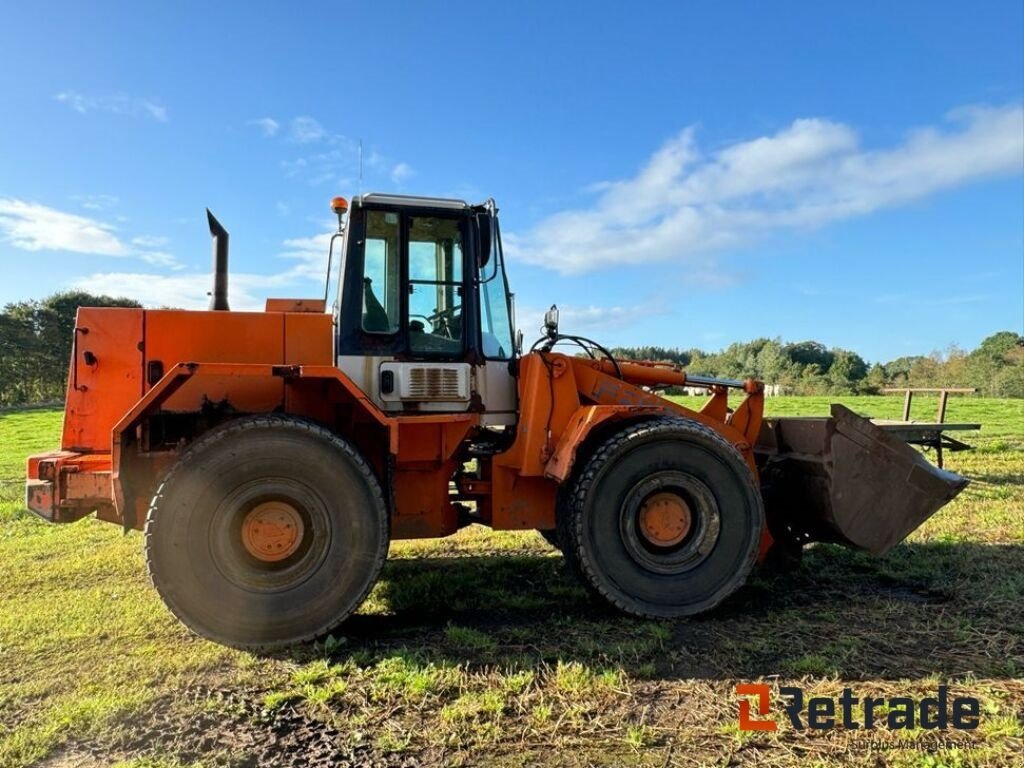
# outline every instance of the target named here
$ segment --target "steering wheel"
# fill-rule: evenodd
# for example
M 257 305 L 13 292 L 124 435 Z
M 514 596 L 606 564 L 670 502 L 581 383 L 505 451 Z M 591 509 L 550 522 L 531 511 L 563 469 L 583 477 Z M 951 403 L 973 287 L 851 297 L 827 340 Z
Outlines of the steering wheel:
M 454 317 L 455 312 L 461 309 L 461 305 L 454 305 L 454 306 L 444 310 L 439 311 L 427 317 L 429 322 L 433 323 L 443 318 L 449 319 Z
M 436 312 L 428 317 L 427 319 L 431 326 L 436 331 L 443 331 L 443 335 L 449 338 L 453 338 L 450 328 L 449 322 L 456 317 L 456 312 L 461 309 L 461 305 L 455 305 L 447 309 Z

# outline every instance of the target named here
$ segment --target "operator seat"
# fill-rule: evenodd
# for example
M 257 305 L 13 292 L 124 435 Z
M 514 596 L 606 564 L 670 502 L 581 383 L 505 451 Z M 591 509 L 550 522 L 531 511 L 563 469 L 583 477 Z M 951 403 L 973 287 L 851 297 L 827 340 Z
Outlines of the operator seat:
M 363 314 L 362 321 L 363 329 L 370 332 L 381 332 L 385 333 L 391 330 L 389 318 L 384 308 L 374 293 L 372 287 L 372 279 L 364 276 L 363 301 Z

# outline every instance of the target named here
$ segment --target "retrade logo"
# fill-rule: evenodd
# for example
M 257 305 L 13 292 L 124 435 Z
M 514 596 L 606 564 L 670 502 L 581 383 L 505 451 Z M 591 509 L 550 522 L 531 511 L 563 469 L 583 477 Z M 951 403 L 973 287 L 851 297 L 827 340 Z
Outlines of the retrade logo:
M 739 704 L 739 729 L 745 731 L 777 731 L 777 723 L 773 720 L 754 720 L 751 715 L 751 702 L 744 697 Z M 750 696 L 756 696 L 758 700 L 758 715 L 768 715 L 770 711 L 770 687 L 766 684 L 738 684 L 736 688 L 737 695 L 745 697 Z
M 949 697 L 947 686 L 939 686 L 935 695 L 917 700 L 911 697 L 856 697 L 851 688 L 845 688 L 836 698 L 818 696 L 807 698 L 800 687 L 784 686 L 777 689 L 783 705 L 781 709 L 795 730 L 813 729 L 824 730 L 840 727 L 851 730 L 885 727 L 891 730 L 903 730 L 918 727 L 926 730 L 939 729 L 974 730 L 979 726 L 980 704 L 978 698 L 966 696 Z M 776 731 L 780 724 L 771 715 L 771 689 L 767 684 L 741 683 L 736 686 L 736 693 L 739 697 L 739 730 L 744 731 Z M 751 703 L 750 696 L 756 698 L 756 718 Z

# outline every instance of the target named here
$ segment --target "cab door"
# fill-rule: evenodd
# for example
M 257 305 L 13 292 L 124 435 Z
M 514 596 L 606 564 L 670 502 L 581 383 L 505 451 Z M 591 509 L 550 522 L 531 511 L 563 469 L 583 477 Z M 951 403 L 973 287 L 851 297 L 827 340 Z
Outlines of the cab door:
M 356 208 L 350 222 L 338 348 L 338 365 L 383 411 L 407 413 L 481 411 L 483 423 L 510 424 L 515 422 L 516 388 L 507 285 L 500 257 L 479 259 L 477 253 L 491 250 L 491 229 L 481 235 L 481 218 L 489 224 L 490 218 L 464 204 L 457 208 L 382 207 L 370 206 Z
M 350 234 L 352 244 L 346 264 L 338 364 L 382 409 L 393 412 L 459 412 L 469 410 L 474 390 L 467 341 L 473 334 L 475 324 L 465 322 L 465 318 L 474 316 L 475 305 L 467 284 L 470 218 L 456 211 L 368 208 L 352 219 Z

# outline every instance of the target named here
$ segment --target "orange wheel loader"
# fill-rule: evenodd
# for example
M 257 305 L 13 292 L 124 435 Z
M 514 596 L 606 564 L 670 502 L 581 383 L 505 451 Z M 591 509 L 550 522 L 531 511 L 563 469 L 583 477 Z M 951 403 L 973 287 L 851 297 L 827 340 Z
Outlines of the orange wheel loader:
M 508 288 L 496 206 L 447 199 L 371 194 L 331 201 L 339 223 L 328 253 L 328 290 L 335 245 L 342 255 L 337 299 L 268 299 L 263 313 L 228 310 L 227 231 L 209 214 L 214 256 L 213 287 L 209 311 L 80 308 L 76 319 L 61 449 L 27 459 L 27 507 L 51 523 L 72 522 L 90 515 L 142 532 L 151 581 L 170 610 L 195 633 L 240 648 L 269 649 L 310 640 L 330 632 L 358 608 L 378 578 L 392 539 L 444 537 L 473 522 L 501 530 L 537 529 L 555 543 L 590 590 L 627 614 L 677 618 L 710 610 L 743 585 L 755 564 L 774 555 L 794 556 L 809 541 L 835 542 L 882 555 L 964 488 L 967 480 L 934 467 L 912 448 L 838 405 L 830 418 L 764 419 L 762 383 L 691 375 L 676 365 L 618 360 L 594 340 L 560 332 L 555 308 L 546 315 L 542 337 L 525 353 L 515 327 L 513 297 Z M 658 391 L 683 385 L 708 391 L 698 410 L 659 396 Z M 731 390 L 744 398 L 730 409 Z

